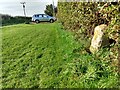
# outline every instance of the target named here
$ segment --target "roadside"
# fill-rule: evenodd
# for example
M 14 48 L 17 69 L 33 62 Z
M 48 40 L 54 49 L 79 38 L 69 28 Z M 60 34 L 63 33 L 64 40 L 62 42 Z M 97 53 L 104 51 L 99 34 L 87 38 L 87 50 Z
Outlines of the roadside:
M 84 45 L 82 42 L 79 43 L 75 41 L 73 35 L 69 32 L 62 29 L 62 25 L 59 23 L 54 23 L 50 24 L 46 23 L 42 23 L 40 24 L 21 24 L 9 27 L 4 26 L 2 30 L 3 35 L 2 42 L 2 78 L 3 88 L 59 88 L 112 88 L 116 88 L 118 84 L 117 82 L 118 80 L 118 76 L 116 71 L 116 67 L 115 67 L 111 65 L 111 61 L 109 57 L 110 53 L 107 50 L 107 48 L 101 49 L 97 55 L 95 56 L 86 52 Z

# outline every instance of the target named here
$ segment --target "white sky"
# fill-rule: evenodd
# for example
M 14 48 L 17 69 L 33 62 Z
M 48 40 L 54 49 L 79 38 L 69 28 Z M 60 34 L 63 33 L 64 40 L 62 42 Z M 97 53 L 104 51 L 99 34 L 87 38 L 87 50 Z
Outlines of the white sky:
M 14 16 L 24 16 L 22 4 L 19 3 L 22 2 L 26 2 L 26 15 L 28 16 L 32 16 L 34 14 L 44 13 L 44 11 L 46 7 L 46 5 L 51 4 L 53 3 L 53 1 L 51 0 L 0 0 L 0 13 L 3 14 L 8 14 Z M 54 5 L 57 6 L 57 1 L 59 0 L 54 0 L 54 1 Z

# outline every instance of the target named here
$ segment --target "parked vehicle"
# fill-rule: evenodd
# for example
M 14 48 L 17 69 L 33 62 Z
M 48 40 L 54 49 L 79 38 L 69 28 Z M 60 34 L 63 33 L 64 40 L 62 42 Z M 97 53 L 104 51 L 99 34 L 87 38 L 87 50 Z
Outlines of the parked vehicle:
M 36 14 L 32 16 L 32 21 L 37 23 L 42 22 L 48 22 L 52 23 L 57 20 L 55 19 L 57 18 L 44 14 Z

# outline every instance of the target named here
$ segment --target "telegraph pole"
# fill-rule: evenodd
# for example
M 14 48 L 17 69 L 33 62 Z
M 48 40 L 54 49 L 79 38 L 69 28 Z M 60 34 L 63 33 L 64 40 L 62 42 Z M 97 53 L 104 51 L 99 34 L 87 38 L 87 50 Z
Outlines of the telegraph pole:
M 55 16 L 54 5 L 54 0 L 52 0 L 53 4 L 53 16 Z
M 21 2 L 19 3 L 23 5 L 23 10 L 25 18 L 26 18 L 25 6 L 26 2 Z

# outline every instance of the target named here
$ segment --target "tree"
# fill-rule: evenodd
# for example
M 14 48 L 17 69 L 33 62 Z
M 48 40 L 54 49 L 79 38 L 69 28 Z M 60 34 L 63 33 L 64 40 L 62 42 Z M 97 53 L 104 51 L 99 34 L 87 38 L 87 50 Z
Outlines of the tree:
M 52 16 L 53 16 L 53 5 L 51 3 L 50 5 L 46 5 L 46 9 L 45 12 L 44 10 L 45 14 Z
M 56 7 L 51 4 L 50 5 L 46 5 L 46 9 L 45 12 L 44 10 L 45 14 L 52 16 L 53 16 L 53 12 L 56 16 L 57 11 L 57 7 Z M 54 7 L 54 11 L 53 9 Z

